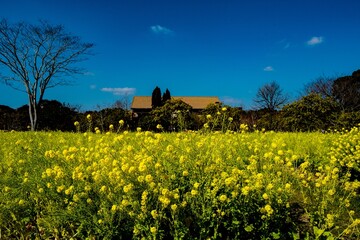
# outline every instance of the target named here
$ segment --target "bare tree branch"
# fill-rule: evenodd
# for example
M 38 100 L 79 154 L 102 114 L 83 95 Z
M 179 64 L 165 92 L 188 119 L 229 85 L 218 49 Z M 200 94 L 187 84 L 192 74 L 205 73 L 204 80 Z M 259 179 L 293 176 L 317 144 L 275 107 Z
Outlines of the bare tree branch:
M 254 99 L 255 105 L 256 103 L 257 108 L 262 109 L 267 109 L 273 111 L 274 111 L 282 107 L 288 100 L 288 96 L 285 95 L 279 85 L 274 81 L 272 83 L 266 84 L 260 88 L 259 88 L 255 98 Z
M 322 76 L 320 77 L 306 85 L 304 90 L 305 94 L 303 95 L 309 95 L 310 93 L 314 93 L 319 94 L 324 98 L 333 96 L 332 88 L 335 78 L 324 76 Z
M 45 21 L 40 21 L 39 25 L 34 25 L 22 22 L 15 24 L 9 24 L 5 18 L 0 21 L 0 65 L 8 69 L 14 75 L 10 76 L 0 75 L 0 80 L 15 89 L 24 91 L 17 84 L 22 83 L 23 87 L 28 95 L 29 103 L 29 113 L 32 130 L 35 130 L 37 118 L 37 105 L 43 99 L 46 89 L 70 83 L 66 77 L 76 74 L 81 74 L 84 70 L 77 67 L 76 64 L 87 59 L 86 56 L 91 55 L 92 43 L 83 43 L 80 38 L 67 33 L 62 25 L 51 25 Z

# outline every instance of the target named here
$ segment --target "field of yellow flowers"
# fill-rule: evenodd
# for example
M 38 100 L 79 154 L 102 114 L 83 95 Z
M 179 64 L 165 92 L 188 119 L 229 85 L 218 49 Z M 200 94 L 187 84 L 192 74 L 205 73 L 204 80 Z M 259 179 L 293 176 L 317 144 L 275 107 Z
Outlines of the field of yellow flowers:
M 359 190 L 360 168 L 360 128 L 354 128 L 350 131 L 339 133 L 280 133 L 256 131 L 252 133 L 228 132 L 188 132 L 176 133 L 128 132 L 100 134 L 89 133 L 35 132 L 0 132 L 0 239 L 206 239 L 360 239 L 360 207 Z

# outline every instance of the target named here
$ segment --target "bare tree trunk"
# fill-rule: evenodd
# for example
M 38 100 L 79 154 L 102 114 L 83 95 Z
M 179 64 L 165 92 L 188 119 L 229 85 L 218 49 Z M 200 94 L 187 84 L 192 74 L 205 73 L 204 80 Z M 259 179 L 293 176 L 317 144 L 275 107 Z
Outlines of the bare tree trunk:
M 29 111 L 30 125 L 30 129 L 31 131 L 35 131 L 37 127 L 37 105 L 35 100 L 31 98 L 31 94 L 29 97 Z
M 61 25 L 57 25 L 53 26 L 44 21 L 40 21 L 39 25 L 28 24 L 23 22 L 15 24 L 9 24 L 6 19 L 0 19 L 0 66 L 4 66 L 9 71 L 8 76 L 0 76 L 1 81 L 13 88 L 24 92 L 28 95 L 30 126 L 32 131 L 36 131 L 38 115 L 37 108 L 41 103 L 46 89 L 62 85 L 66 85 L 70 82 L 67 79 L 70 75 L 81 74 L 84 70 L 76 66 L 76 63 L 86 60 L 86 55 L 91 55 L 90 50 L 94 45 L 90 43 L 83 43 L 80 38 L 67 33 Z M 26 88 L 23 90 L 21 84 Z

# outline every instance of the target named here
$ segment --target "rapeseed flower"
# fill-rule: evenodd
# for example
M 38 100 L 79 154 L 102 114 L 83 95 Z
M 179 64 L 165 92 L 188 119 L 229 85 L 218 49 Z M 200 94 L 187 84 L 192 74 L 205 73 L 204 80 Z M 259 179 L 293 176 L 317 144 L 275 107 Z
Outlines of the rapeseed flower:
M 176 204 L 172 204 L 171 206 L 171 210 L 175 212 L 177 210 L 178 206 Z
M 265 193 L 262 195 L 263 199 L 268 200 L 269 198 L 268 194 L 266 193 Z
M 154 234 L 157 232 L 157 228 L 155 227 L 150 227 L 150 231 L 153 235 Z
M 153 178 L 151 174 L 149 174 L 145 176 L 145 180 L 146 182 L 151 183 L 153 180 Z
M 246 186 L 241 189 L 242 194 L 246 196 L 247 195 L 248 195 L 251 188 L 248 186 Z
M 266 212 L 268 216 L 269 216 L 274 213 L 274 211 L 271 206 L 272 205 L 266 204 L 268 205 L 265 205 L 264 209 Z
M 219 199 L 221 202 L 225 202 L 227 200 L 227 196 L 223 194 L 223 195 L 220 196 Z
M 134 185 L 130 183 L 130 184 L 127 185 L 123 187 L 123 191 L 126 193 L 127 193 L 132 190 L 133 186 Z
M 158 214 L 157 210 L 153 210 L 149 213 L 151 213 L 151 215 L 155 220 L 158 216 Z
M 111 210 L 112 212 L 116 212 L 118 208 L 118 206 L 116 205 L 112 205 Z

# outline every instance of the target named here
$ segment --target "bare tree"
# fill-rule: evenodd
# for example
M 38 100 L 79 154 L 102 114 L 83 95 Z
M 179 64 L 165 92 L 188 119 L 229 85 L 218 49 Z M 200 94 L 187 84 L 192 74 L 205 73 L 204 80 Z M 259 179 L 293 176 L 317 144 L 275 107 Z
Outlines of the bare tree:
M 121 96 L 121 98 L 115 101 L 115 103 L 110 107 L 113 108 L 120 108 L 124 110 L 130 110 L 131 106 L 131 102 L 130 97 L 128 93 L 125 93 L 125 94 Z
M 254 100 L 255 103 L 257 108 L 262 109 L 267 109 L 271 111 L 274 111 L 282 107 L 288 100 L 288 96 L 284 94 L 282 90 L 278 84 L 274 81 L 272 83 L 266 84 L 260 88 L 258 90 L 256 96 Z
M 319 94 L 324 98 L 333 96 L 333 90 L 332 90 L 335 78 L 324 76 L 322 76 L 304 86 L 306 87 L 304 91 L 306 93 L 303 95 L 308 95 L 311 93 L 315 93 Z
M 0 21 L 0 66 L 6 67 L 9 76 L 0 76 L 2 81 L 13 88 L 24 92 L 28 95 L 29 109 L 29 114 L 31 126 L 31 130 L 35 130 L 37 125 L 38 115 L 37 109 L 39 104 L 43 99 L 46 89 L 62 85 L 66 85 L 70 83 L 66 78 L 75 74 L 79 74 L 83 73 L 83 69 L 76 67 L 76 63 L 86 60 L 86 56 L 90 54 L 90 50 L 94 45 L 90 43 L 83 43 L 80 38 L 67 33 L 62 25 L 51 25 L 45 21 L 40 21 L 38 25 L 35 25 L 22 22 L 14 24 L 10 24 L 5 18 Z

